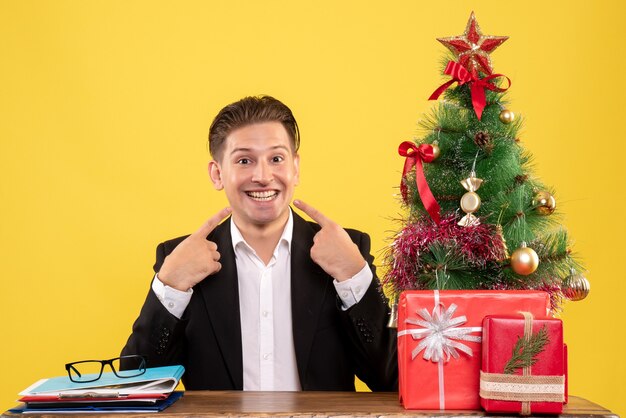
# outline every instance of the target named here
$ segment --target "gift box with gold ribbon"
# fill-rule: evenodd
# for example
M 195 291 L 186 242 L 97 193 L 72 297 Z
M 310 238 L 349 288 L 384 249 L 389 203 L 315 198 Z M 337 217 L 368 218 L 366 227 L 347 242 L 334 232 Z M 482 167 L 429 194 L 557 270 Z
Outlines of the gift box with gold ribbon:
M 511 316 L 487 316 L 483 322 L 483 341 L 482 364 L 480 376 L 480 388 L 481 404 L 487 412 L 514 412 L 522 415 L 537 414 L 560 414 L 566 401 L 566 354 L 563 342 L 563 328 L 561 319 L 538 317 L 526 312 Z

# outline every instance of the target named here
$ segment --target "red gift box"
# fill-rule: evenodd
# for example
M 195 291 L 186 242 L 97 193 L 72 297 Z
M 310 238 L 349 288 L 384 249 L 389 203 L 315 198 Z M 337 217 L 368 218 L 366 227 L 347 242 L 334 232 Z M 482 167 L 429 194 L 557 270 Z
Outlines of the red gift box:
M 563 342 L 563 328 L 561 320 L 552 318 L 537 318 L 525 313 L 512 316 L 488 316 L 483 321 L 483 346 L 480 385 L 481 406 L 488 412 L 512 412 L 527 415 L 531 413 L 548 414 L 561 414 L 566 397 L 565 381 L 566 377 L 566 355 Z M 527 363 L 515 362 L 520 356 L 514 356 L 514 352 L 519 353 L 527 352 Z M 534 359 L 534 364 L 530 365 L 528 358 Z M 530 348 L 534 344 L 535 352 Z
M 479 386 L 479 377 L 481 362 L 482 321 L 485 316 L 514 314 L 519 311 L 528 311 L 537 316 L 547 316 L 549 304 L 548 293 L 535 291 L 486 291 L 406 291 L 401 294 L 398 306 L 398 337 L 399 393 L 401 403 L 408 409 L 442 410 L 453 409 L 473 410 L 480 409 Z

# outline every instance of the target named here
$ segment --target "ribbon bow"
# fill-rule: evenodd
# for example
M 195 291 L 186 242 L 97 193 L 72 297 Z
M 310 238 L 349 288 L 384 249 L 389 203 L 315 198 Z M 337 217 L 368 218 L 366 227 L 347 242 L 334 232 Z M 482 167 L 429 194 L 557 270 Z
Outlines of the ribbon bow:
M 482 342 L 480 336 L 470 335 L 474 332 L 480 332 L 481 327 L 458 327 L 468 321 L 465 315 L 454 318 L 453 317 L 457 308 L 457 304 L 451 304 L 442 314 L 439 305 L 434 306 L 432 316 L 425 307 L 416 312 L 423 319 L 415 318 L 407 318 L 405 322 L 411 324 L 421 326 L 423 329 L 415 329 L 407 330 L 411 335 L 414 340 L 421 340 L 412 352 L 412 359 L 414 359 L 424 350 L 423 358 L 434 362 L 449 361 L 451 357 L 456 359 L 460 357 L 459 351 L 463 352 L 471 357 L 474 354 L 472 349 L 460 341 Z
M 485 89 L 498 92 L 504 92 L 511 86 L 511 82 L 509 78 L 501 74 L 492 74 L 482 79 L 478 77 L 476 71 L 470 72 L 460 64 L 453 61 L 449 61 L 443 74 L 452 76 L 452 79 L 442 85 L 432 93 L 428 100 L 435 100 L 448 88 L 456 81 L 461 85 L 470 83 L 470 89 L 473 107 L 478 118 L 480 121 L 486 102 Z M 508 82 L 508 86 L 503 89 L 489 82 L 498 77 L 504 77 Z
M 400 144 L 398 151 L 399 155 L 406 157 L 400 186 L 403 199 L 406 204 L 409 200 L 407 187 L 404 181 L 405 176 L 415 167 L 415 175 L 416 183 L 420 197 L 426 209 L 437 225 L 440 221 L 440 207 L 433 195 L 429 187 L 424 174 L 422 162 L 431 162 L 435 159 L 432 145 L 428 144 L 422 144 L 418 147 L 412 142 L 405 141 Z

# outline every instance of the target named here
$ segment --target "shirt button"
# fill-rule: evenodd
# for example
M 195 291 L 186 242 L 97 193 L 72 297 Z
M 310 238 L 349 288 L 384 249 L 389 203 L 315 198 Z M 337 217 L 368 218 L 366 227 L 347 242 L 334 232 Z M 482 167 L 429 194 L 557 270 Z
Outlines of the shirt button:
M 269 312 L 267 311 L 263 311 L 262 313 L 263 317 L 267 317 L 269 316 Z
M 347 291 L 342 292 L 342 298 L 348 298 L 349 295 Z
M 263 359 L 266 360 L 268 360 L 269 359 L 271 355 L 270 353 L 267 353 L 263 355 Z
M 176 305 L 172 302 L 169 302 L 168 305 L 169 308 L 172 308 Z
M 359 286 L 358 285 L 355 289 L 356 292 L 359 293 L 361 292 L 361 287 Z

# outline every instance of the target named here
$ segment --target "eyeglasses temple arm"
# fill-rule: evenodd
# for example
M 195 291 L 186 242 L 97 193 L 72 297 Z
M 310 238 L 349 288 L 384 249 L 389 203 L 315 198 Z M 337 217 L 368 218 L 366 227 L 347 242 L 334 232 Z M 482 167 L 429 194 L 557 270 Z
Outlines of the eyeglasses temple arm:
M 77 377 L 81 377 L 82 376 L 80 372 L 71 364 L 70 363 L 67 367 L 68 370 L 71 369 L 79 376 Z

